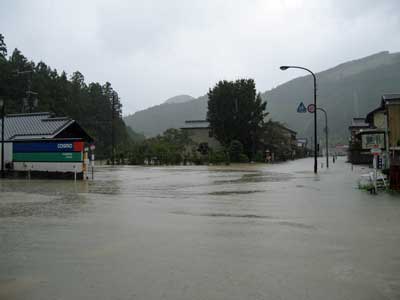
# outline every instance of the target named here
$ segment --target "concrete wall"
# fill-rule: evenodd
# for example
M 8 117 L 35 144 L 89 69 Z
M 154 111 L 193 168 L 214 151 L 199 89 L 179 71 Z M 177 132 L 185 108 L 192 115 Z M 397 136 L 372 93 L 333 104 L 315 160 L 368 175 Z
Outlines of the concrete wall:
M 5 164 L 11 162 L 12 162 L 13 156 L 12 150 L 13 150 L 11 142 L 5 142 L 4 145 L 4 160 Z M 1 142 L 0 144 L 0 159 L 1 157 Z
M 202 143 L 208 143 L 209 148 L 211 148 L 215 151 L 221 150 L 222 146 L 216 138 L 212 137 L 209 136 L 209 129 L 205 128 L 192 128 L 190 129 L 184 129 L 188 132 L 189 136 L 193 142 L 197 145 L 201 144 Z
M 14 162 L 13 166 L 15 171 L 26 171 L 30 170 L 34 171 L 57 172 L 75 172 L 75 169 L 77 173 L 83 172 L 82 171 L 83 164 L 80 162 L 70 162 L 72 163 L 66 162 L 59 163 L 55 162 Z

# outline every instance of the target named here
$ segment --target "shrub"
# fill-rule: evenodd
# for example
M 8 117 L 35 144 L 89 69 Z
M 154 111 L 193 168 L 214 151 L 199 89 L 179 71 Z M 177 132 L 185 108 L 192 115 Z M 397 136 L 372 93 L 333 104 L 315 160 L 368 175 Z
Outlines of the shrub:
M 229 153 L 230 161 L 235 162 L 241 162 L 242 157 L 241 156 L 243 153 L 243 146 L 241 142 L 236 140 L 232 140 L 229 147 Z
M 249 161 L 249 160 L 248 156 L 242 153 L 241 155 L 240 153 L 239 162 L 244 163 L 248 163 Z

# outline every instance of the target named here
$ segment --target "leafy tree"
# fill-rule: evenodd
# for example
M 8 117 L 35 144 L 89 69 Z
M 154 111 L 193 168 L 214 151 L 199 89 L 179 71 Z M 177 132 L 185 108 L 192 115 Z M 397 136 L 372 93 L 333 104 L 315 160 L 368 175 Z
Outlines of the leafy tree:
M 241 158 L 241 156 L 243 153 L 243 146 L 241 142 L 237 140 L 233 140 L 230 144 L 229 148 L 229 152 L 230 158 L 232 162 L 240 162 Z
M 266 115 L 266 102 L 263 102 L 259 94 L 256 91 L 254 79 L 241 79 L 234 81 L 221 81 L 216 84 L 214 88 L 210 89 L 208 93 L 208 106 L 207 119 L 210 123 L 210 126 L 215 136 L 224 146 L 228 147 L 233 140 L 237 140 L 243 145 L 245 153 L 250 156 L 254 152 L 254 148 L 259 138 L 260 133 L 264 123 L 264 119 Z
M 174 129 L 168 129 L 161 135 L 140 142 L 136 142 L 131 145 L 126 156 L 129 157 L 129 162 L 132 164 L 143 164 L 145 161 L 157 164 L 180 164 L 183 160 L 187 161 L 186 148 L 192 144 L 192 142 L 185 131 Z
M 6 45 L 4 41 L 4 37 L 1 33 L 0 36 L 0 60 L 5 60 L 7 56 L 7 49 Z
M 133 142 L 142 142 L 146 139 L 144 135 L 140 133 L 135 132 L 131 127 L 127 126 L 127 132 Z

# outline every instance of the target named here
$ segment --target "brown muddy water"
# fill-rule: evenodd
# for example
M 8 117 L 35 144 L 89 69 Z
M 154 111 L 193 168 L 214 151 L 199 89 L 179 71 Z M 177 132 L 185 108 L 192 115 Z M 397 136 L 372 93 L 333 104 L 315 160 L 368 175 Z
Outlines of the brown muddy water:
M 368 169 L 352 169 L 342 159 L 316 176 L 312 173 L 312 159 L 305 159 L 276 165 L 260 164 L 216 167 L 198 166 L 164 167 L 101 167 L 97 169 L 95 181 L 84 182 L 39 180 L 0 180 L 0 299 L 14 300 L 23 299 L 246 299 L 400 299 L 400 196 L 384 193 L 374 196 L 356 188 L 358 175 Z

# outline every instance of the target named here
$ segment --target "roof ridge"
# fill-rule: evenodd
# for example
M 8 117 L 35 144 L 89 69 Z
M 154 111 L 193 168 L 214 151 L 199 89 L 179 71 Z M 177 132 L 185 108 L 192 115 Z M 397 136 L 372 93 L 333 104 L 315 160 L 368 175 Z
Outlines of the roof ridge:
M 37 112 L 35 113 L 22 113 L 12 114 L 8 114 L 4 117 L 13 117 L 32 116 L 48 115 L 52 115 L 51 114 L 50 112 Z
M 57 121 L 68 120 L 72 120 L 72 118 L 68 117 L 51 117 L 49 118 L 40 120 L 43 122 Z

